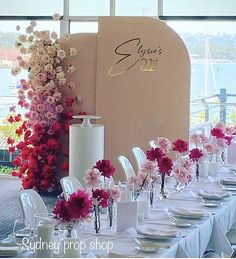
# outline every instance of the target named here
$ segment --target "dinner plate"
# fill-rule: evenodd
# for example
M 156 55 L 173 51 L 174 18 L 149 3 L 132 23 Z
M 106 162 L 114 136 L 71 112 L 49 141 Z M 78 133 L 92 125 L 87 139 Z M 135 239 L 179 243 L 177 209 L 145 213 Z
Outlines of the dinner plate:
M 166 230 L 158 230 L 146 227 L 141 227 L 143 228 L 138 229 L 137 233 L 141 234 L 147 238 L 156 239 L 166 239 L 175 238 L 180 236 L 180 233 L 178 231 Z
M 21 247 L 13 246 L 0 246 L 0 257 L 15 257 L 22 253 L 22 252 L 20 248 Z
M 220 183 L 227 185 L 236 185 L 236 178 L 234 177 L 224 177 L 226 178 L 222 178 L 220 179 Z
M 205 211 L 201 210 L 193 209 L 177 208 L 169 208 L 169 212 L 171 212 L 171 213 L 176 215 L 177 216 L 183 217 L 186 218 L 191 218 L 196 219 L 201 218 L 208 215 Z
M 226 198 L 230 196 L 232 194 L 228 191 L 214 191 L 200 190 L 199 193 L 200 196 L 205 199 L 209 199 L 218 200 Z

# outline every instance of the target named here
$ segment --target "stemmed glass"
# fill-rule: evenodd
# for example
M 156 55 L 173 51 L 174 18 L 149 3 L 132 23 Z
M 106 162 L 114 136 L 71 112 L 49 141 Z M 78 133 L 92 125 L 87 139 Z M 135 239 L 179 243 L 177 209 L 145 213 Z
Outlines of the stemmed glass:
M 13 230 L 13 234 L 14 240 L 17 246 L 19 246 L 21 249 L 21 251 L 25 250 L 30 251 L 29 244 L 31 240 L 32 235 L 32 231 L 30 225 L 31 224 L 24 224 L 23 222 L 17 219 L 16 219 L 14 223 Z M 24 226 L 25 225 L 25 228 Z

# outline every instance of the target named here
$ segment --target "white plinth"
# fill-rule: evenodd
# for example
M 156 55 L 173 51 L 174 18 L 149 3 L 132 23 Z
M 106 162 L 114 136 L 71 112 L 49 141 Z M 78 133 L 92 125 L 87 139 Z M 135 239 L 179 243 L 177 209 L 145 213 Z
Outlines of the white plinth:
M 74 124 L 70 126 L 69 139 L 69 175 L 77 178 L 84 186 L 84 182 L 83 178 L 86 171 L 91 168 L 95 165 L 97 161 L 104 158 L 104 125 L 94 124 L 88 127 L 81 127 L 81 124 Z

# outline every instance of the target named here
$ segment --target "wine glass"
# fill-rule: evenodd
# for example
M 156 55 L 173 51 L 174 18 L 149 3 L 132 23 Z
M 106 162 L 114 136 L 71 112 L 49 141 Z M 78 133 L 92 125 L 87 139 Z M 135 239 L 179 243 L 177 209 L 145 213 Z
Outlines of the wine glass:
M 29 224 L 25 224 L 25 228 L 23 222 L 17 219 L 16 219 L 14 223 L 13 230 L 13 234 L 15 242 L 18 246 L 22 247 L 22 248 L 30 242 L 31 236 L 31 229 Z

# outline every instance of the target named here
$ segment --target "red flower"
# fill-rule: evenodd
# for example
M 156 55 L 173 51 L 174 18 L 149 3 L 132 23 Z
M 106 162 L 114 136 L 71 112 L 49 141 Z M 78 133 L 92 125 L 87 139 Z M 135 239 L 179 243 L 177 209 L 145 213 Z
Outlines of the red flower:
M 93 206 L 92 200 L 89 196 L 87 192 L 79 189 L 78 191 L 71 194 L 68 201 L 69 205 L 69 210 L 73 220 L 79 220 L 86 219 L 89 217 L 92 210 L 92 204 Z
M 20 122 L 21 120 L 21 115 L 19 114 L 15 116 L 15 120 L 16 122 Z
M 211 131 L 211 135 L 216 137 L 217 139 L 220 138 L 224 138 L 225 135 L 222 129 L 218 128 L 213 128 Z
M 22 187 L 25 189 L 30 189 L 34 187 L 35 185 L 35 180 L 33 179 L 28 178 L 30 177 L 24 177 L 22 180 Z
M 203 156 L 203 153 L 200 149 L 196 148 L 195 148 L 191 150 L 190 151 L 189 157 L 192 161 L 197 162 L 201 159 L 200 158 L 204 157 Z
M 56 161 L 56 156 L 54 155 L 48 155 L 47 157 L 47 161 L 49 165 L 53 165 Z
M 8 122 L 12 124 L 14 121 L 13 115 L 12 117 L 11 115 L 8 119 Z
M 8 145 L 13 144 L 14 144 L 14 139 L 13 139 L 9 137 L 7 139 L 7 143 Z
M 56 132 L 60 131 L 61 127 L 62 127 L 60 123 L 58 122 L 57 122 L 53 124 L 52 127 L 53 131 Z
M 70 120 L 72 120 L 74 115 L 74 112 L 72 111 L 68 111 L 67 115 L 67 119 Z
M 21 156 L 22 158 L 27 160 L 29 157 L 30 153 L 30 149 L 26 147 L 27 148 L 22 149 L 21 154 Z
M 107 191 L 103 189 L 95 189 L 97 190 L 92 190 L 92 198 L 96 200 L 97 204 L 98 205 L 104 208 L 108 207 L 109 203 L 109 195 L 108 191 Z
M 163 157 L 164 155 L 163 151 L 159 148 L 152 148 L 148 150 L 147 151 L 146 155 L 148 160 L 153 161 L 157 160 L 157 161 Z
M 231 145 L 233 137 L 231 136 L 225 136 L 224 138 L 227 142 L 228 147 L 230 145 Z
M 24 140 L 27 141 L 28 141 L 29 138 L 31 134 L 31 131 L 29 130 L 27 130 L 24 135 Z M 22 127 L 21 130 L 23 130 Z
M 65 171 L 69 171 L 69 163 L 67 162 L 63 162 L 61 166 L 62 170 Z
M 15 146 L 11 146 L 13 147 L 9 147 L 9 151 L 10 153 L 14 153 L 15 151 Z
M 101 173 L 102 176 L 109 178 L 113 175 L 115 171 L 115 167 L 111 165 L 111 164 L 109 160 L 106 160 L 102 159 L 104 160 L 99 160 L 93 168 L 97 168 Z
M 22 162 L 22 158 L 18 156 L 14 159 L 13 164 L 15 166 L 19 166 Z
M 170 157 L 165 156 L 163 158 L 162 156 L 159 160 L 158 158 L 158 163 L 159 169 L 161 173 L 167 174 L 169 175 L 171 170 L 172 170 L 173 163 L 172 159 L 168 158 Z
M 15 133 L 20 137 L 23 133 L 23 131 L 21 127 L 17 129 L 16 129 Z
M 180 139 L 177 139 L 174 143 L 173 141 L 173 146 L 175 146 L 171 149 L 174 151 L 178 151 L 176 152 L 182 153 L 186 152 L 188 149 L 188 142 L 185 141 Z
M 65 124 L 63 128 L 64 128 L 64 132 L 65 134 L 69 134 L 69 124 L 67 124 L 69 123 Z
M 61 149 L 61 145 L 60 142 L 58 142 L 55 138 L 51 138 L 47 141 L 47 145 L 53 150 L 57 151 Z
M 64 155 L 65 157 L 69 157 L 69 150 L 70 149 L 66 148 L 64 150 Z
M 38 165 L 36 160 L 31 158 L 28 163 L 28 168 L 31 172 L 35 172 L 38 171 Z
M 48 174 L 50 174 L 52 170 L 51 171 L 51 166 L 47 165 L 44 165 L 43 170 L 42 168 L 43 173 Z
M 33 128 L 34 128 L 35 133 L 40 136 L 42 135 L 44 131 L 43 127 L 39 124 L 35 124 Z
M 26 144 L 22 141 L 21 141 L 16 145 L 17 149 L 21 149 L 20 150 L 24 148 Z
M 60 200 L 58 201 L 57 201 L 54 208 L 53 209 L 52 213 L 53 213 L 55 218 L 63 221 L 68 221 L 68 223 L 71 219 L 71 215 L 70 212 L 68 208 L 69 207 L 68 203 L 64 200 Z
M 73 105 L 74 101 L 74 99 L 73 98 L 67 97 L 65 103 L 67 107 L 71 107 Z

